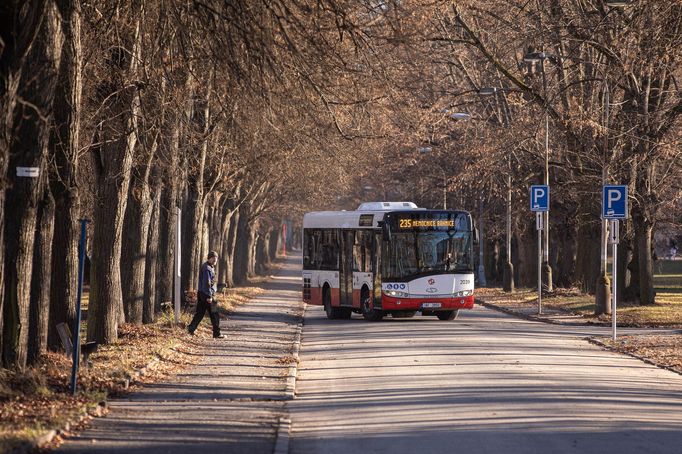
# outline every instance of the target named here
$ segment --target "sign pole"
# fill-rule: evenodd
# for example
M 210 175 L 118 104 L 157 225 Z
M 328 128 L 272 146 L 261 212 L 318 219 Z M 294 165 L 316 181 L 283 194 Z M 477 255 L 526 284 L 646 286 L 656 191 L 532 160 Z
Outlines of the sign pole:
M 84 269 L 84 265 L 86 244 L 86 226 L 90 221 L 86 219 L 81 219 L 81 232 L 79 246 L 79 271 L 77 293 L 76 320 L 73 335 L 72 360 L 72 373 L 70 390 L 72 395 L 76 395 L 77 383 L 77 375 L 79 366 L 80 344 L 81 305 Z
M 538 271 L 537 275 L 538 279 L 538 314 L 542 314 L 542 256 L 542 236 L 543 228 L 544 212 L 536 212 L 536 227 L 538 234 Z
M 614 341 L 616 340 L 617 332 L 617 247 L 619 240 L 619 219 L 627 219 L 628 215 L 628 189 L 627 185 L 604 185 L 602 189 L 602 218 L 610 220 L 609 229 L 609 243 L 612 247 L 612 336 Z
M 174 288 L 174 313 L 175 323 L 178 324 L 180 320 L 180 302 L 181 280 L 181 212 L 180 208 L 176 207 L 175 245 Z
M 617 250 L 619 239 L 619 219 L 610 220 L 610 238 L 612 245 L 612 319 L 612 336 L 614 341 L 616 340 L 617 332 L 616 333 L 617 327 Z
M 538 232 L 538 314 L 542 314 L 542 274 L 543 252 L 543 247 L 542 234 L 545 229 L 544 220 L 549 220 L 548 215 L 545 219 L 545 213 L 549 211 L 549 203 L 550 189 L 548 185 L 532 185 L 530 189 L 530 210 L 536 213 L 536 228 Z M 544 244 L 548 248 L 548 242 Z M 545 250 L 545 255 L 549 252 Z

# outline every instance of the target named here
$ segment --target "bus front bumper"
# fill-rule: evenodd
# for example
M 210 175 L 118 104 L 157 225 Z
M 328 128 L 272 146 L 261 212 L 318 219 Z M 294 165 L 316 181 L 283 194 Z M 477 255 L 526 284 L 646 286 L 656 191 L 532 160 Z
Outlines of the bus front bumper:
M 392 297 L 382 294 L 382 310 L 389 311 L 393 310 L 416 311 L 436 311 L 445 310 L 472 309 L 474 306 L 474 295 L 463 297 L 441 298 L 400 298 Z

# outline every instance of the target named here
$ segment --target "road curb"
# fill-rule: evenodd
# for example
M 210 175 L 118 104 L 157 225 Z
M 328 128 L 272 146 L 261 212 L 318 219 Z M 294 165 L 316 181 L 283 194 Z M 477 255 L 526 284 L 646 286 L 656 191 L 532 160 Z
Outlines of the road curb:
M 298 366 L 302 332 L 306 307 L 305 302 L 304 304 L 301 319 L 297 326 L 293 344 L 292 353 L 294 360 L 288 371 L 287 381 L 285 393 L 285 399 L 288 400 L 294 399 Z
M 71 421 L 67 421 L 62 427 L 55 429 L 48 430 L 30 440 L 24 442 L 10 451 L 13 454 L 29 454 L 34 452 L 51 443 L 57 436 L 69 431 L 72 426 L 82 423 L 86 419 L 92 417 L 99 417 L 103 415 L 107 407 L 106 401 L 98 403 L 94 408 L 87 409 L 77 414 Z
M 611 326 L 607 323 L 601 323 L 585 322 L 583 323 L 559 321 L 537 316 L 538 315 L 527 314 L 515 311 L 477 298 L 475 300 L 475 304 L 519 318 L 527 320 L 562 326 Z
M 588 337 L 584 339 L 594 345 L 601 347 L 606 350 L 614 352 L 620 354 L 626 355 L 639 360 L 647 364 L 652 365 L 658 368 L 673 372 L 679 375 L 682 375 L 682 371 L 673 367 L 660 364 L 653 361 L 645 357 L 640 356 L 634 353 L 623 351 L 618 350 L 603 342 L 597 338 L 592 337 Z
M 289 444 L 291 425 L 291 420 L 288 418 L 280 418 L 278 423 L 278 427 L 275 446 L 273 454 L 288 454 L 289 450 Z

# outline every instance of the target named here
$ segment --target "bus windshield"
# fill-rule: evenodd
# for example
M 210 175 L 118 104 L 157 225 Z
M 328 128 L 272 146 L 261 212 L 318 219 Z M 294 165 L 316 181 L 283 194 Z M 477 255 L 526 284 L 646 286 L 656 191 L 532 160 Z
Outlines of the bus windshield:
M 413 231 L 392 233 L 390 240 L 383 243 L 382 260 L 383 267 L 382 274 L 384 279 L 399 279 L 412 278 L 422 274 L 430 274 L 464 272 L 473 272 L 473 261 L 471 249 L 471 232 L 451 230 L 432 231 Z

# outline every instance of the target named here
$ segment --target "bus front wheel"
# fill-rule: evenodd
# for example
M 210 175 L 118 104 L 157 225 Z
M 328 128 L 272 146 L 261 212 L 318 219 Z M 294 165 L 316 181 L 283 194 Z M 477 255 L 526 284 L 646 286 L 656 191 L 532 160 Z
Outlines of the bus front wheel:
M 380 321 L 383 317 L 383 311 L 371 308 L 371 301 L 369 289 L 364 286 L 361 294 L 362 308 L 362 314 L 364 319 L 368 321 Z
M 455 310 L 451 311 L 440 311 L 436 313 L 438 319 L 444 321 L 448 321 L 456 319 L 458 315 L 459 311 L 460 310 Z

